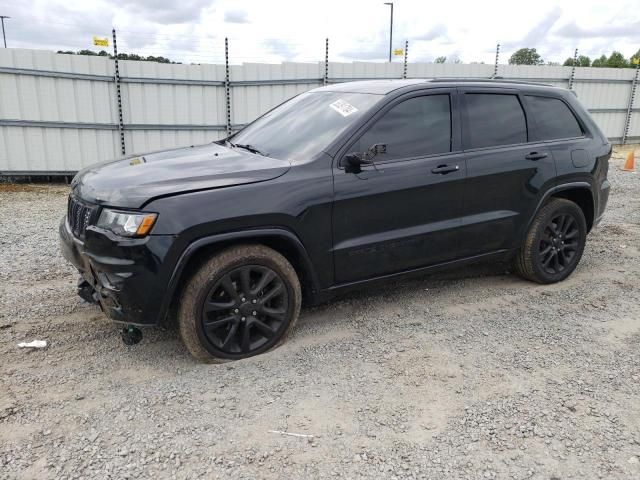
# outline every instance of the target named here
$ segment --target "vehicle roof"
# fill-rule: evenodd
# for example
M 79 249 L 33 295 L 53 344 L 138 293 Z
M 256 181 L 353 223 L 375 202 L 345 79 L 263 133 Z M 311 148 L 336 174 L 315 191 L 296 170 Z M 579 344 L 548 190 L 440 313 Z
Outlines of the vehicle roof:
M 430 88 L 460 86 L 499 87 L 517 89 L 527 87 L 544 87 L 548 89 L 554 89 L 558 88 L 547 84 L 503 79 L 499 78 L 494 79 L 470 78 L 439 78 L 435 79 L 397 79 L 363 80 L 350 81 L 346 78 L 344 83 L 338 83 L 317 88 L 312 90 L 312 92 L 340 92 L 361 93 L 385 95 L 399 89 L 420 85 Z

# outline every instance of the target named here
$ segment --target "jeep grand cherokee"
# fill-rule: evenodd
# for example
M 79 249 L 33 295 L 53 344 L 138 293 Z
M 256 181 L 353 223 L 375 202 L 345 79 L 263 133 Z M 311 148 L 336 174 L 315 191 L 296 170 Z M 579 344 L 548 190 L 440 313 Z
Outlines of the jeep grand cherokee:
M 611 145 L 571 91 L 542 85 L 503 81 L 414 79 L 352 82 L 318 88 L 289 99 L 228 138 L 204 145 L 140 155 L 88 167 L 73 179 L 67 214 L 60 226 L 63 254 L 80 271 L 79 293 L 87 300 L 95 300 L 109 317 L 132 328 L 161 324 L 175 311 L 184 343 L 196 358 L 206 361 L 238 359 L 264 352 L 280 344 L 295 326 L 302 302 L 320 302 L 345 289 L 371 281 L 481 260 L 512 260 L 518 275 L 538 283 L 560 282 L 573 272 L 583 253 L 587 234 L 602 217 L 610 191 L 607 176 Z

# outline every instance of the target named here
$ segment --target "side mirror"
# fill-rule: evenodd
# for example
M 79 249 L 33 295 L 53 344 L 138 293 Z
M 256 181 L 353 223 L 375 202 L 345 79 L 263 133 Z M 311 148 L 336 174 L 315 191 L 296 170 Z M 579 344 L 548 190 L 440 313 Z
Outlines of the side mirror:
M 345 168 L 345 173 L 359 173 L 362 171 L 361 166 L 364 164 L 373 164 L 373 158 L 378 155 L 386 153 L 387 149 L 387 144 L 373 144 L 364 154 L 355 152 L 347 154 L 343 158 L 341 163 Z
M 345 168 L 346 173 L 361 173 L 361 165 L 365 162 L 363 154 L 353 152 L 355 153 L 350 153 L 344 156 L 342 163 Z

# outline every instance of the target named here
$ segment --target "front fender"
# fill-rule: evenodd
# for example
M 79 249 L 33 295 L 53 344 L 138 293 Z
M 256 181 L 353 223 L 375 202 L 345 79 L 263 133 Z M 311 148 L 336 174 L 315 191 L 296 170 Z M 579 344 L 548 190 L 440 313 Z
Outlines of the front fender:
M 172 300 L 184 278 L 186 268 L 189 263 L 199 252 L 216 245 L 223 247 L 241 243 L 262 243 L 273 248 L 281 253 L 291 262 L 299 276 L 301 282 L 307 293 L 307 299 L 313 303 L 320 301 L 320 284 L 306 248 L 297 236 L 289 230 L 281 227 L 264 227 L 216 234 L 200 238 L 190 243 L 182 252 L 174 267 L 169 280 L 161 308 L 161 319 L 166 319 Z

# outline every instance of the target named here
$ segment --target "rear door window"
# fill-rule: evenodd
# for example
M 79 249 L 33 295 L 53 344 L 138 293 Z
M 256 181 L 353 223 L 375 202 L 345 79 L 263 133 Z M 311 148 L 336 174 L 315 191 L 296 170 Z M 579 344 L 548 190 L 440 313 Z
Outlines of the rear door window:
M 528 106 L 535 119 L 537 130 L 540 132 L 541 140 L 550 140 L 579 137 L 583 135 L 582 129 L 573 113 L 565 103 L 561 100 L 556 98 L 539 96 L 526 96 Z
M 480 148 L 516 144 L 527 142 L 527 127 L 525 115 L 517 95 L 513 94 L 471 93 L 465 93 L 466 110 L 465 115 L 467 136 L 466 143 L 466 148 Z
M 394 106 L 381 117 L 356 143 L 355 150 L 362 153 L 375 144 L 387 144 L 386 153 L 378 155 L 375 161 L 385 161 L 420 157 L 444 153 L 451 151 L 451 116 L 450 99 L 448 94 L 436 94 L 410 98 Z

